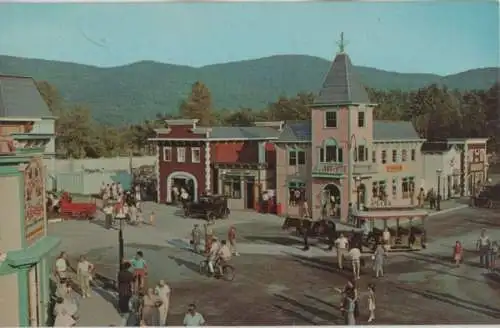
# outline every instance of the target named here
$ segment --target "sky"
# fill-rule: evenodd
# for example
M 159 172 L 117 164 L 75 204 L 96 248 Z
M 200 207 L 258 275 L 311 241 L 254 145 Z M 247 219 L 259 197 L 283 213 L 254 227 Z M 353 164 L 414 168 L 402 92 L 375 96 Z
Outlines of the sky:
M 458 2 L 454 1 L 386 2 L 313 2 L 185 3 L 59 4 L 22 4 L 6 3 L 0 4 L 0 54 L 23 57 L 73 62 L 104 67 L 124 65 L 143 60 L 199 67 L 205 65 L 258 58 L 280 54 L 302 54 L 315 56 L 331 60 L 335 55 L 340 33 L 343 32 L 348 43 L 346 50 L 354 64 L 405 73 L 432 73 L 444 75 L 481 67 L 499 66 L 499 7 L 496 1 L 485 2 L 478 0 Z

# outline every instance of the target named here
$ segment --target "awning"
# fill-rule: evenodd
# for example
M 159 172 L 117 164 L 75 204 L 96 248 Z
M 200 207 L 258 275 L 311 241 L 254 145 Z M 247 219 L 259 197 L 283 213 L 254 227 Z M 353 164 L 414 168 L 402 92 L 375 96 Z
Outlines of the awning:
M 295 180 L 290 180 L 288 183 L 288 188 L 294 188 L 296 189 L 305 188 L 306 186 L 305 182 L 301 181 L 303 180 L 293 179 Z

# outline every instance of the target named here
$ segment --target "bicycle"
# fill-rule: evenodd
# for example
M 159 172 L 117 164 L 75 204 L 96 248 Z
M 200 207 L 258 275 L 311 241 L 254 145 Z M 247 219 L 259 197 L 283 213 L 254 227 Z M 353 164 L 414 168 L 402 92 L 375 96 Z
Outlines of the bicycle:
M 217 261 L 214 267 L 215 277 L 224 279 L 226 281 L 233 281 L 235 276 L 235 271 L 234 267 L 228 264 L 223 264 L 222 267 L 219 261 Z M 208 275 L 210 272 L 208 264 L 209 260 L 205 259 L 201 261 L 199 265 L 199 269 L 201 274 Z

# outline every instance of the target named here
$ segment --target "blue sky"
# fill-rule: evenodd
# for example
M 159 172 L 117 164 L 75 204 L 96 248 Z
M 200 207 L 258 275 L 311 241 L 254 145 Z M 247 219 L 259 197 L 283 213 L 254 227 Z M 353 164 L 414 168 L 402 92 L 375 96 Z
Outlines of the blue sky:
M 346 49 L 355 64 L 393 71 L 449 74 L 480 67 L 499 66 L 499 14 L 497 2 L 468 1 L 464 2 L 425 2 L 351 3 L 304 2 L 300 3 L 166 3 L 134 4 L 0 4 L 0 54 L 25 57 L 67 61 L 107 67 L 122 65 L 141 60 L 152 60 L 160 62 L 195 66 L 257 58 L 278 54 L 304 54 L 332 59 L 337 49 L 336 43 L 342 30 L 350 43 Z

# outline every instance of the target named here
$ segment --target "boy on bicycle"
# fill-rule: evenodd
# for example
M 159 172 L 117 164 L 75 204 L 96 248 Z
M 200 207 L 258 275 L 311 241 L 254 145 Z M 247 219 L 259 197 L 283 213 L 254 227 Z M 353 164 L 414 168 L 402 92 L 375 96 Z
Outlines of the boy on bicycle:
M 226 241 L 227 240 L 222 240 L 220 249 L 219 250 L 217 254 L 217 259 L 216 264 L 217 262 L 220 272 L 220 274 L 223 275 L 223 267 L 230 261 L 232 257 L 232 253 L 230 248 Z

